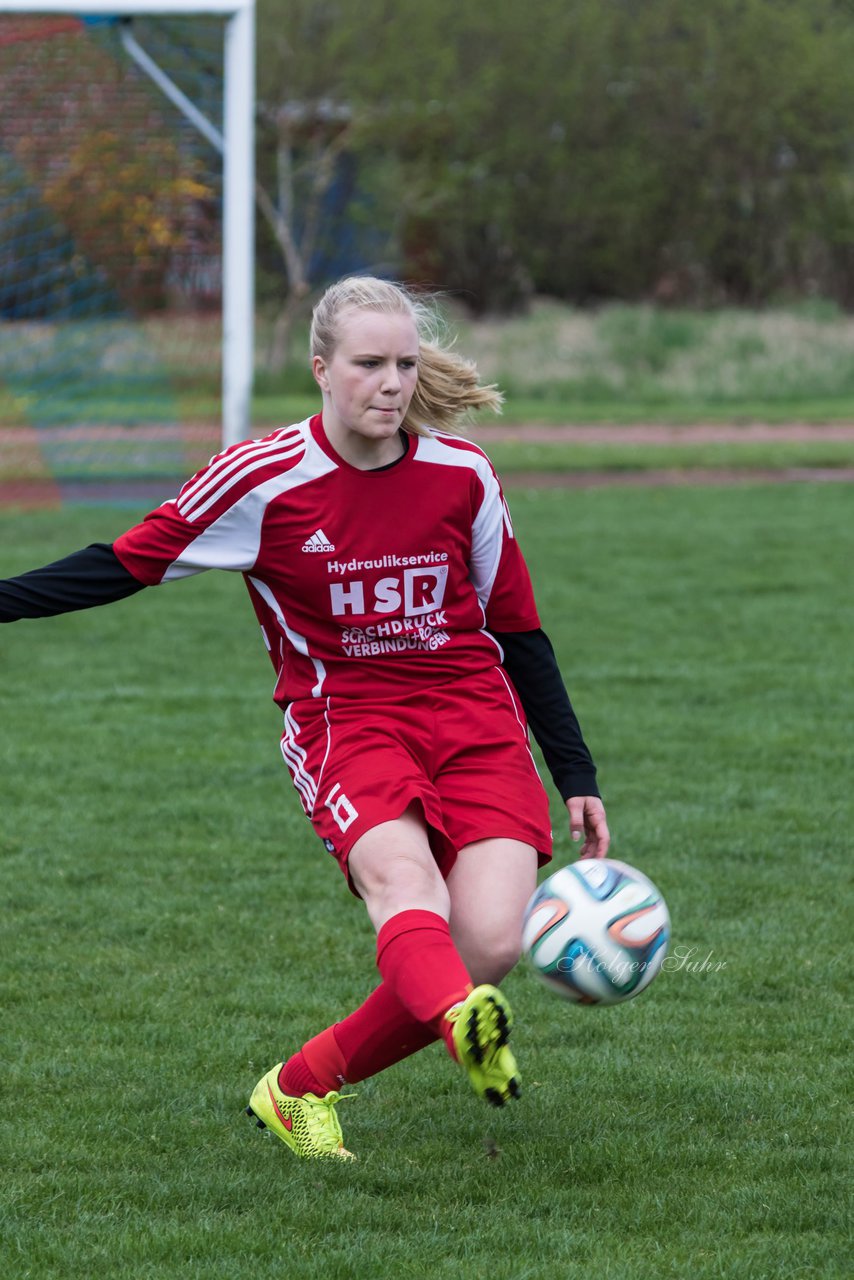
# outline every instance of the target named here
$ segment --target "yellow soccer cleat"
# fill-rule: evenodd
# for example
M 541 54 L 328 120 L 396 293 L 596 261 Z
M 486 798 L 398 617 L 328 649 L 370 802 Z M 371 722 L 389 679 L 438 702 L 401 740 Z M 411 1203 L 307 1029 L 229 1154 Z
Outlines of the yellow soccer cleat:
M 298 1098 L 283 1094 L 278 1086 L 278 1077 L 282 1064 L 278 1063 L 260 1080 L 253 1091 L 245 1114 L 256 1119 L 259 1128 L 268 1129 L 283 1141 L 300 1158 L 328 1158 L 350 1160 L 357 1158 L 344 1147 L 341 1126 L 334 1108 L 341 1098 L 356 1096 L 329 1092 L 322 1098 L 310 1092 Z
M 498 988 L 485 984 L 475 988 L 460 1006 L 446 1014 L 453 1022 L 453 1039 L 459 1061 L 467 1072 L 475 1092 L 495 1106 L 501 1106 L 511 1098 L 518 1098 L 521 1093 L 521 1081 L 515 1059 L 507 1044 L 513 1021 L 510 1006 Z

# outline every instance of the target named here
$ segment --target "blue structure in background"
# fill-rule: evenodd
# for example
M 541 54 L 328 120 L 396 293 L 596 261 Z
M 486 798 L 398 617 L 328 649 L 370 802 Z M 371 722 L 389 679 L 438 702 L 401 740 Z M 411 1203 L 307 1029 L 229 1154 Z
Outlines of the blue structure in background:
M 326 283 L 369 268 L 375 273 L 382 273 L 381 258 L 387 239 L 371 216 L 371 197 L 359 189 L 358 163 L 352 154 L 345 152 L 338 159 L 334 178 L 324 200 L 323 224 L 329 229 L 310 259 L 309 272 L 311 280 Z

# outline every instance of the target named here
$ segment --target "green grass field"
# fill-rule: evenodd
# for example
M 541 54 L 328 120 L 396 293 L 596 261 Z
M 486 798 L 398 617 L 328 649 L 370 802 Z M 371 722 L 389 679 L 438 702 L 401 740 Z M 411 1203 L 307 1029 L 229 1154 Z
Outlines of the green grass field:
M 215 574 L 147 592 L 112 608 L 0 629 L 3 1078 L 0 1273 L 12 1280 L 274 1280 L 652 1280 L 796 1280 L 851 1277 L 849 1116 L 844 1101 L 850 1077 L 850 803 L 852 515 L 847 485 L 510 492 L 544 617 L 601 771 L 617 855 L 644 868 L 666 893 L 674 926 L 671 966 L 639 1000 L 613 1010 L 568 1008 L 520 967 L 505 984 L 519 1019 L 515 1042 L 526 1086 L 521 1103 L 498 1114 L 481 1105 L 436 1046 L 363 1086 L 340 1108 L 347 1144 L 361 1156 L 356 1166 L 300 1164 L 241 1114 L 250 1090 L 264 1069 L 361 999 L 375 981 L 371 928 L 303 818 L 279 756 L 271 670 L 240 581 Z M 110 540 L 134 514 L 104 508 L 0 515 L 0 574 L 19 572 L 93 540 Z M 556 804 L 558 865 L 574 856 Z

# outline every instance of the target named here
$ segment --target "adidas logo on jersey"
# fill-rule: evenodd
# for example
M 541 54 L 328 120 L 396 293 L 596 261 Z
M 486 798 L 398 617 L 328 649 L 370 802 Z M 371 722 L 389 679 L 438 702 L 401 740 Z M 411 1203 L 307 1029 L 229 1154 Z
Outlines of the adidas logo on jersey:
M 329 541 L 322 529 L 318 529 L 302 546 L 302 551 L 306 553 L 330 553 L 335 551 L 335 545 Z

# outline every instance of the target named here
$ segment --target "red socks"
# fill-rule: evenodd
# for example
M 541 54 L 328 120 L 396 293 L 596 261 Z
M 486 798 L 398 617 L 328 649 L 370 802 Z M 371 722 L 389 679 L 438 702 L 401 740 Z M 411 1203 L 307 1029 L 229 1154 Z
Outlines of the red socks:
M 468 973 L 451 938 L 448 922 L 436 913 L 423 910 L 406 910 L 395 915 L 382 926 L 377 936 L 377 965 L 384 980 L 405 1008 L 421 1023 L 434 1024 L 439 1032 L 438 1021 L 451 1006 L 464 1000 L 472 988 Z
M 278 1087 L 293 1097 L 312 1092 L 320 1096 L 339 1088 L 343 1081 L 354 1082 L 370 1077 L 424 1047 L 441 1035 L 452 1057 L 456 1057 L 452 1036 L 453 1025 L 443 1016 L 450 1007 L 464 1000 L 472 988 L 470 978 L 451 938 L 447 921 L 435 913 L 418 909 L 400 912 L 382 926 L 377 937 L 377 964 L 384 981 L 353 1014 L 312 1039 L 281 1068 Z
M 298 1097 L 311 1092 L 322 1098 L 331 1090 L 338 1090 L 346 1078 L 346 1063 L 330 1026 L 309 1041 L 281 1067 L 278 1078 L 279 1087 L 286 1095 Z
M 431 1027 L 419 1022 L 404 1008 L 386 985 L 381 983 L 360 1007 L 343 1020 L 312 1039 L 284 1065 L 279 1075 L 279 1087 L 288 1095 L 299 1096 L 311 1091 L 321 1097 L 331 1090 L 339 1090 L 342 1082 L 355 1083 L 377 1074 L 435 1041 L 438 1035 Z
M 348 1082 L 355 1083 L 377 1074 L 435 1041 L 437 1036 L 433 1028 L 417 1020 L 402 1005 L 386 984 L 382 982 L 359 1008 L 335 1026 L 334 1035 L 346 1064 L 344 1075 Z

